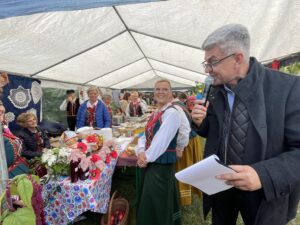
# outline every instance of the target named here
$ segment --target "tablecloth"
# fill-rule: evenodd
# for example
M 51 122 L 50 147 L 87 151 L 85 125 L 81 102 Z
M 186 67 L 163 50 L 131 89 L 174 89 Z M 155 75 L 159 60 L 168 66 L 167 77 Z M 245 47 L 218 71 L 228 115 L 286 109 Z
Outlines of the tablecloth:
M 94 212 L 105 213 L 107 212 L 109 203 L 112 178 L 117 159 L 114 159 L 108 164 L 106 166 L 98 180 L 92 180 L 88 179 L 84 181 L 79 181 L 75 183 L 71 183 L 69 177 L 59 177 L 56 179 L 51 179 L 48 183 L 43 186 L 43 191 L 42 191 L 44 202 L 46 199 L 47 205 L 44 207 L 46 223 L 48 225 L 66 225 L 72 221 L 78 216 L 84 212 L 89 210 Z

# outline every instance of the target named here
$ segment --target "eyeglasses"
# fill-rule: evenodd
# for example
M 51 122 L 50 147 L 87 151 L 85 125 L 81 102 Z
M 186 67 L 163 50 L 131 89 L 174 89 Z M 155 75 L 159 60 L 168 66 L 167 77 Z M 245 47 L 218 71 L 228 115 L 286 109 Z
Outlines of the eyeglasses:
M 213 62 L 209 63 L 206 61 L 202 62 L 202 64 L 203 68 L 209 70 L 207 71 L 211 72 L 213 71 L 213 67 L 215 67 L 221 63 L 221 62 L 230 57 L 235 55 L 235 53 L 231 54 L 227 56 L 225 56 L 225 57 Z

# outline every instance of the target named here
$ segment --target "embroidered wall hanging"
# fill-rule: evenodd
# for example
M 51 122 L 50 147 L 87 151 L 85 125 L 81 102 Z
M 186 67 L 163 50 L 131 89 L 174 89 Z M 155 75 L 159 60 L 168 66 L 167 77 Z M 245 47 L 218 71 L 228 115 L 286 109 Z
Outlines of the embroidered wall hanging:
M 40 122 L 40 118 L 42 91 L 40 83 L 42 83 L 39 80 L 27 77 L 12 75 L 8 75 L 9 82 L 3 89 L 3 95 L 2 100 L 4 105 L 6 109 L 6 119 L 9 123 L 9 127 L 13 132 L 21 128 L 16 124 L 16 119 L 21 113 L 29 111 L 35 114 Z

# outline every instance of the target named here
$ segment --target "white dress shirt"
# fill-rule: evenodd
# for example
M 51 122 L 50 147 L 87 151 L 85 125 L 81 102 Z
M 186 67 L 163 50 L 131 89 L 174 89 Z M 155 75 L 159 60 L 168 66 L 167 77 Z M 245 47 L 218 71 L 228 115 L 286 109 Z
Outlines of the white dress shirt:
M 153 139 L 149 148 L 145 151 L 146 138 L 144 134 L 140 139 L 139 137 L 138 145 L 137 154 L 144 151 L 147 159 L 147 162 L 153 162 L 159 158 L 167 149 L 170 143 L 176 134 L 179 128 L 181 119 L 180 114 L 175 108 L 168 108 L 163 114 L 161 118 L 162 122 L 162 123 L 159 129 L 156 133 Z M 158 112 L 165 110 L 167 107 L 171 105 L 171 103 L 168 103 L 159 110 Z
M 180 114 L 180 118 L 181 118 L 179 130 L 177 140 L 177 144 L 176 149 L 179 150 L 183 151 L 186 146 L 188 145 L 189 141 L 189 135 L 191 131 L 191 128 L 190 123 L 185 113 L 181 107 L 177 105 L 173 105 L 178 111 Z M 175 100 L 171 102 L 173 102 L 180 101 L 176 99 L 173 99 Z

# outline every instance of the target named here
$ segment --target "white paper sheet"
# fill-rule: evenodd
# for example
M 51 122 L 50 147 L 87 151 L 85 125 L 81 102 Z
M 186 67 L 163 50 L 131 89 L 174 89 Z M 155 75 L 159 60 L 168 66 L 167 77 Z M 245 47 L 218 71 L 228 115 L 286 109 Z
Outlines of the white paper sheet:
M 235 171 L 217 161 L 220 159 L 215 155 L 213 155 L 187 168 L 176 173 L 175 177 L 181 182 L 189 184 L 199 189 L 209 195 L 211 195 L 231 188 L 233 186 L 227 184 L 223 181 L 216 178 L 217 175 L 228 173 L 236 173 Z

